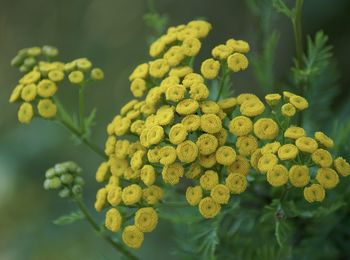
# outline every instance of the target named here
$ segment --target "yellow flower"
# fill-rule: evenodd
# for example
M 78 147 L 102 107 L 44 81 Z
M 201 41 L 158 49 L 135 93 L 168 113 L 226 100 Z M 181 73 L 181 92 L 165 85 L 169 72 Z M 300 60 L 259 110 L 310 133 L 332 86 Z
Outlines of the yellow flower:
M 223 60 L 227 59 L 227 58 L 231 53 L 232 55 L 232 48 L 229 47 L 223 44 L 220 44 L 212 49 L 212 56 L 217 59 Z
M 129 146 L 130 144 L 128 140 L 117 140 L 115 146 L 115 156 L 120 159 L 124 159 L 128 154 Z
M 219 132 L 214 134 L 214 135 L 217 139 L 220 146 L 224 145 L 226 142 L 228 134 L 226 129 L 224 128 L 222 128 Z
M 23 76 L 19 81 L 19 83 L 25 85 L 33 83 L 36 83 L 41 77 L 41 73 L 37 71 L 34 70 L 30 72 Z
M 236 98 L 232 97 L 230 98 L 228 98 L 220 100 L 218 102 L 219 107 L 224 110 L 229 110 L 233 108 L 237 105 L 237 101 Z
M 248 93 L 242 93 L 236 98 L 237 104 L 239 104 L 240 105 L 247 101 L 251 101 L 256 100 L 260 101 L 260 100 L 256 95 Z
M 191 187 L 191 186 L 187 188 L 186 193 L 186 199 L 188 203 L 192 206 L 194 206 L 198 205 L 202 198 L 203 194 L 201 186 L 197 186 Z
M 147 88 L 146 89 L 146 84 L 145 80 L 140 78 L 136 78 L 131 82 L 130 89 L 132 93 L 135 97 L 142 97 L 144 94 Z
M 287 104 L 284 104 L 281 108 L 282 115 L 286 117 L 293 117 L 295 115 L 296 111 L 295 107 L 291 104 L 289 103 L 285 103 Z
M 69 81 L 74 84 L 79 84 L 83 82 L 84 80 L 84 74 L 80 71 L 72 71 L 68 76 Z
M 226 45 L 232 49 L 233 51 L 234 52 L 245 53 L 249 52 L 250 46 L 249 48 L 249 44 L 245 41 L 241 40 L 228 39 L 230 40 L 227 40 Z
M 273 94 L 267 94 L 265 97 L 266 102 L 271 106 L 273 107 L 277 105 L 280 101 L 281 99 L 281 95 L 276 93 L 271 93 Z
M 104 163 L 101 163 L 97 170 L 96 175 L 96 181 L 99 182 L 103 182 L 106 178 L 107 177 L 108 169 L 109 167 L 107 162 L 102 162 Z
M 176 112 L 181 115 L 189 115 L 195 113 L 196 111 L 199 107 L 199 105 L 197 101 L 192 99 L 184 99 L 177 104 L 176 108 Z
M 37 86 L 37 91 L 38 95 L 44 98 L 48 98 L 52 96 L 56 93 L 57 89 L 57 88 L 56 84 L 52 81 L 50 80 L 44 79 L 40 81 Z
M 172 67 L 179 65 L 184 58 L 185 57 L 185 53 L 184 53 L 182 48 L 179 46 L 173 46 L 164 54 L 163 58 L 168 62 L 169 66 L 173 66 Z
M 249 156 L 258 148 L 258 144 L 257 140 L 254 136 L 250 135 L 246 136 L 241 136 L 237 138 L 236 146 L 238 149 L 239 154 L 243 155 L 244 156 Z
M 164 131 L 162 127 L 160 126 L 154 126 L 150 128 L 147 134 L 147 140 L 150 145 L 154 144 L 158 144 L 159 143 L 163 140 L 164 136 Z
M 147 204 L 152 205 L 156 204 L 163 196 L 163 190 L 159 187 L 155 185 L 153 185 L 149 187 L 144 189 L 143 192 L 143 199 Z
M 185 28 L 177 33 L 177 38 L 179 41 L 183 41 L 187 38 L 192 38 L 197 37 L 197 32 L 196 30 L 189 27 L 185 27 Z
M 294 95 L 290 97 L 289 102 L 300 111 L 306 109 L 308 107 L 308 103 L 306 99 L 302 97 L 297 95 Z
M 208 100 L 207 101 L 203 101 L 200 106 L 201 108 L 202 113 L 207 114 L 214 114 L 218 113 L 220 109 L 219 105 L 216 102 Z
M 260 172 L 265 173 L 267 172 L 274 167 L 278 163 L 278 159 L 276 155 L 272 154 L 264 154 L 266 155 L 262 155 L 258 161 L 258 168 Z
M 314 136 L 316 140 L 317 141 L 322 145 L 327 148 L 331 148 L 335 145 L 334 144 L 333 140 L 326 135 L 322 132 L 318 131 L 320 132 L 315 132 L 315 135 Z
M 201 129 L 205 132 L 212 134 L 219 132 L 222 128 L 222 124 L 221 120 L 217 115 L 213 114 L 205 114 L 201 116 Z
M 277 123 L 273 120 L 269 118 L 259 118 L 254 124 L 254 133 L 259 139 L 266 140 L 271 140 L 277 137 L 279 130 Z
M 204 83 L 204 79 L 200 74 L 194 73 L 189 73 L 191 74 L 187 74 L 182 81 L 183 86 L 187 88 L 190 88 L 193 84 L 200 83 Z
M 31 84 L 24 86 L 24 87 L 21 92 L 21 97 L 24 101 L 28 102 L 32 101 L 36 98 L 37 92 L 37 86 L 35 84 L 31 83 Z
M 303 165 L 294 165 L 290 168 L 289 173 L 289 179 L 291 184 L 296 187 L 303 187 L 307 185 L 309 183 L 310 179 L 309 173 L 309 169 L 307 166 Z
M 261 149 L 256 149 L 258 150 L 255 150 L 251 156 L 250 162 L 253 168 L 257 170 L 258 170 L 258 163 L 260 159 L 263 155 L 261 152 Z
M 169 106 L 161 106 L 163 107 L 159 108 L 156 114 L 156 120 L 158 124 L 163 126 L 166 125 L 170 124 L 173 121 L 174 117 L 174 108 Z
M 272 186 L 277 187 L 281 186 L 287 183 L 288 181 L 288 171 L 283 165 L 277 164 L 272 168 L 268 170 L 267 175 L 267 180 Z
M 151 62 L 150 61 L 149 69 L 149 75 L 155 78 L 162 78 L 168 72 L 170 68 L 168 62 L 164 59 L 158 59 Z
M 142 167 L 143 163 L 143 157 L 145 153 L 145 152 L 140 150 L 140 151 L 135 152 L 132 157 L 130 161 L 130 163 L 131 169 L 135 171 L 140 169 Z
M 75 60 L 77 68 L 80 70 L 85 71 L 90 70 L 92 66 L 92 63 L 86 58 L 80 58 Z
M 295 142 L 296 145 L 300 151 L 308 153 L 313 153 L 318 147 L 318 146 L 317 142 L 313 139 L 309 137 L 299 137 Z
M 130 119 L 125 117 L 117 116 L 114 120 L 113 118 L 114 124 L 114 131 L 115 135 L 120 136 L 124 135 L 129 129 L 131 122 L 131 120 Z
M 237 136 L 244 136 L 250 134 L 253 129 L 253 123 L 250 118 L 243 116 L 238 116 L 234 118 L 233 118 L 230 123 L 229 125 L 229 129 L 231 133 Z
M 147 63 L 143 63 L 143 64 L 138 65 L 134 70 L 129 77 L 130 82 L 131 81 L 137 78 L 144 78 L 148 75 L 148 71 L 149 65 Z
M 255 99 L 257 100 L 252 100 L 243 102 L 240 107 L 240 111 L 242 115 L 250 117 L 258 116 L 264 112 L 265 108 L 264 104 L 259 100 Z
M 104 78 L 104 73 L 102 69 L 98 68 L 93 68 L 90 73 L 90 75 L 91 79 L 96 81 L 99 80 L 103 80 Z
M 128 112 L 134 108 L 134 107 L 138 102 L 138 100 L 136 99 L 134 99 L 128 102 L 120 109 L 120 113 L 121 115 L 125 115 Z
M 108 210 L 106 214 L 105 223 L 106 228 L 113 232 L 117 232 L 120 230 L 122 219 L 121 215 L 117 209 L 116 208 L 112 208 Z
M 110 157 L 109 162 L 108 161 L 110 168 L 110 172 L 111 170 L 112 175 L 117 176 L 122 176 L 124 172 L 127 168 L 128 167 L 128 163 L 127 161 L 123 159 L 119 159 L 114 157 Z
M 200 178 L 199 182 L 200 182 L 201 187 L 205 190 L 210 190 L 216 186 L 219 182 L 219 178 L 218 173 L 212 170 L 207 170 Z
M 168 145 L 161 148 L 159 152 L 159 158 L 160 156 L 159 162 L 164 165 L 168 165 L 174 163 L 177 157 L 175 148 L 171 146 Z
M 187 136 L 188 132 L 187 133 L 187 128 L 182 124 L 178 123 L 178 124 L 173 125 L 170 130 L 169 135 L 169 141 L 173 144 L 179 144 L 185 140 Z
M 216 160 L 219 164 L 226 165 L 224 166 L 230 165 L 235 161 L 236 157 L 236 153 L 233 148 L 232 148 L 228 146 L 222 146 L 218 148 L 216 152 Z
M 211 154 L 215 152 L 218 146 L 218 141 L 216 137 L 210 134 L 203 134 L 198 138 L 196 143 L 199 149 L 199 152 L 202 154 L 207 155 Z
M 197 115 L 188 115 L 184 117 L 181 122 L 186 128 L 188 132 L 192 132 L 197 130 L 200 126 L 200 117 Z
M 227 177 L 225 181 L 225 185 L 229 188 L 230 192 L 234 194 L 240 194 L 246 190 L 248 184 L 245 176 L 241 174 L 237 173 L 230 173 Z
M 220 204 L 227 204 L 230 198 L 230 191 L 228 187 L 226 185 L 222 184 L 218 184 L 211 190 L 210 194 L 214 201 Z
M 304 188 L 304 199 L 310 203 L 316 202 L 320 202 L 324 200 L 325 196 L 325 191 L 323 187 L 321 185 L 317 184 L 312 184 L 311 186 L 307 187 Z
M 250 169 L 250 165 L 248 160 L 244 157 L 242 155 L 238 155 L 237 154 L 236 159 L 232 164 L 227 167 L 228 173 L 236 173 L 247 176 Z
M 261 154 L 266 154 L 270 153 L 275 154 L 279 151 L 278 150 L 281 146 L 280 142 L 271 142 L 273 143 L 269 143 L 265 145 L 261 148 Z
M 208 169 L 213 167 L 216 163 L 216 155 L 217 154 L 213 153 L 208 155 L 201 154 L 199 157 L 199 162 L 200 166 L 201 166 Z
M 345 177 L 350 175 L 350 166 L 348 162 L 343 158 L 341 157 L 339 157 L 334 160 L 334 166 L 338 173 L 343 176 Z
M 143 242 L 144 238 L 144 234 L 134 225 L 129 225 L 124 228 L 122 235 L 122 239 L 123 241 L 128 247 L 136 249 L 140 248 Z
M 155 41 L 151 44 L 150 48 L 149 53 L 151 57 L 156 57 L 160 55 L 164 50 L 166 46 L 165 42 L 164 42 L 160 39 L 159 39 Z
M 175 76 L 181 78 L 182 78 L 189 74 L 193 72 L 193 69 L 191 67 L 187 66 L 177 66 L 179 67 L 172 68 L 169 73 L 170 76 Z
M 331 189 L 335 187 L 339 182 L 339 178 L 337 172 L 334 170 L 330 168 L 319 168 L 316 175 L 316 180 L 326 189 Z
M 283 95 L 284 99 L 286 102 L 290 102 L 290 98 L 295 95 L 294 93 L 287 91 L 283 91 Z
M 20 107 L 18 111 L 18 119 L 20 123 L 30 123 L 31 120 L 34 114 L 33 108 L 31 104 L 26 102 L 24 102 Z
M 107 195 L 107 190 L 106 188 L 102 188 L 98 190 L 96 194 L 96 200 L 94 206 L 97 212 L 100 212 L 103 208 L 105 206 Z
M 162 148 L 158 147 L 156 147 L 152 149 L 149 149 L 147 153 L 147 157 L 150 163 L 158 163 L 161 157 L 160 154 L 160 149 Z
M 151 232 L 156 228 L 158 221 L 158 216 L 155 210 L 151 207 L 143 207 L 145 208 L 141 208 L 136 211 L 134 220 L 135 224 L 135 226 L 139 228 L 142 232 Z
M 18 100 L 21 95 L 22 90 L 24 86 L 25 85 L 20 84 L 16 86 L 12 92 L 10 97 L 9 100 L 10 103 L 13 103 Z
M 214 199 L 210 197 L 205 197 L 207 198 L 203 198 L 199 203 L 199 211 L 202 216 L 207 219 L 212 218 L 213 218 L 220 212 L 221 208 L 220 204 L 214 201 Z
M 196 162 L 192 164 L 191 164 L 189 168 L 185 174 L 186 177 L 190 179 L 193 179 L 197 177 L 201 174 L 201 169 L 202 171 L 200 164 Z
M 178 102 L 184 98 L 186 91 L 185 87 L 179 84 L 171 86 L 167 89 L 167 90 L 165 94 L 166 100 L 172 101 L 174 102 Z
M 57 109 L 56 105 L 51 101 L 53 100 L 47 99 L 41 99 L 38 104 L 38 111 L 39 115 L 43 117 L 44 118 L 50 118 L 55 117 L 56 113 L 57 113 Z
M 190 86 L 190 97 L 195 100 L 202 100 L 208 98 L 209 94 L 209 91 L 206 85 L 198 82 L 199 83 L 195 83 Z
M 188 163 L 190 163 L 196 160 L 198 155 L 198 148 L 196 144 L 189 140 L 188 140 L 178 144 L 176 150 L 177 156 L 181 162 Z
M 126 115 L 126 119 L 127 118 L 131 120 L 134 120 L 138 118 L 140 116 L 141 112 L 138 110 L 133 110 L 129 111 Z
M 183 52 L 184 52 L 186 56 L 192 57 L 197 55 L 201 48 L 201 42 L 196 38 L 187 38 L 183 41 L 182 46 Z
M 202 62 L 201 67 L 201 73 L 205 79 L 212 79 L 216 78 L 219 72 L 220 68 L 220 62 L 215 60 L 211 58 L 208 59 Z
M 193 20 L 195 21 L 191 21 L 188 23 L 188 27 L 194 30 L 196 30 L 198 39 L 199 38 L 203 38 L 206 37 L 211 29 L 211 24 L 205 21 L 201 20 Z
M 42 52 L 41 48 L 39 47 L 32 47 L 28 49 L 27 52 L 28 56 L 37 56 L 41 54 Z
M 169 184 L 174 185 L 179 183 L 180 179 L 184 174 L 184 170 L 183 166 L 179 163 L 173 163 L 173 164 L 165 166 L 162 171 L 162 175 L 164 183 L 168 183 Z
M 289 127 L 284 133 L 284 137 L 292 139 L 297 139 L 306 135 L 305 130 L 303 128 L 299 127 L 292 126 L 294 127 Z
M 228 68 L 232 70 L 233 72 L 237 72 L 241 70 L 244 70 L 248 68 L 248 61 L 247 57 L 243 54 L 239 53 L 234 53 L 227 58 L 227 62 Z
M 282 146 L 278 149 L 278 155 L 279 159 L 284 160 L 291 160 L 295 159 L 298 154 L 298 149 L 295 145 L 291 144 L 286 144 Z
M 120 204 L 122 200 L 122 191 L 121 187 L 114 185 L 110 185 L 110 187 L 108 189 L 107 201 L 113 206 L 116 206 Z M 110 180 L 113 180 L 113 178 L 110 178 Z M 111 176 L 114 177 L 116 176 Z
M 60 70 L 53 70 L 48 73 L 48 78 L 53 81 L 55 82 L 59 82 L 63 80 L 64 78 L 64 72 Z
M 322 168 L 326 168 L 331 166 L 333 162 L 332 156 L 327 150 L 321 149 L 317 149 L 316 151 L 312 153 L 311 157 L 312 159 L 315 163 L 316 164 L 322 167 Z
M 142 194 L 142 190 L 140 186 L 136 184 L 131 184 L 123 189 L 122 192 L 122 200 L 125 205 L 132 205 L 137 203 L 140 201 Z

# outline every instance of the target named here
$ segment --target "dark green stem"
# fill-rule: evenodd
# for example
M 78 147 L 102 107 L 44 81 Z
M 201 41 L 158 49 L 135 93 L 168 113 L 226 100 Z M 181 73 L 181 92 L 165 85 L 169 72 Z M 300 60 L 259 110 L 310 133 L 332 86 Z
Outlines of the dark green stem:
M 107 242 L 111 245 L 119 252 L 129 259 L 133 259 L 135 260 L 139 259 L 130 252 L 121 244 L 115 241 L 109 236 L 103 233 L 103 229 L 101 229 L 101 228 L 93 218 L 89 212 L 87 208 L 81 198 L 75 198 L 75 202 L 85 217 L 88 222 L 99 235 Z
M 219 90 L 218 95 L 216 99 L 216 102 L 219 101 L 222 94 L 222 92 L 224 88 L 226 81 L 227 77 L 229 74 L 228 70 L 226 68 L 223 72 L 223 75 L 220 81 Z
M 79 89 L 79 121 L 80 131 L 83 135 L 85 132 L 85 125 L 84 121 L 85 115 L 84 117 L 85 111 L 84 112 L 85 108 L 84 92 L 85 88 L 84 84 L 82 84 Z

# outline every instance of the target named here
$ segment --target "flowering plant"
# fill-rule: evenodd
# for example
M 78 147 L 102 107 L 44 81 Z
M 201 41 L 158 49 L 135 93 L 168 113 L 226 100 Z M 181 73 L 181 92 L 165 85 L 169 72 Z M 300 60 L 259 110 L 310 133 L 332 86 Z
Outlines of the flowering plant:
M 232 38 L 212 49 L 210 57 L 200 62 L 198 72 L 196 68 L 196 60 L 204 39 L 212 29 L 212 25 L 205 20 L 195 20 L 188 23 L 172 27 L 151 44 L 149 52 L 151 60 L 138 65 L 129 76 L 130 86 L 134 99 L 127 101 L 106 128 L 108 136 L 103 152 L 90 140 L 89 133 L 95 114 L 85 115 L 84 102 L 84 90 L 92 83 L 103 79 L 104 73 L 86 58 L 81 58 L 68 62 L 57 61 L 58 49 L 48 46 L 22 49 L 12 61 L 24 74 L 10 96 L 10 103 L 21 103 L 18 112 L 18 121 L 29 124 L 34 117 L 58 121 L 70 130 L 103 159 L 96 172 L 96 179 L 102 186 L 96 193 L 95 209 L 104 215 L 104 226 L 99 226 L 89 213 L 82 200 L 84 182 L 80 167 L 73 162 L 59 163 L 45 173 L 44 189 L 58 189 L 60 197 L 74 199 L 82 212 L 73 218 L 85 217 L 96 230 L 123 255 L 129 258 L 136 258 L 130 248 L 135 249 L 141 247 L 145 234 L 154 230 L 162 216 L 168 216 L 164 209 L 173 204 L 185 202 L 183 212 L 190 212 L 196 221 L 207 221 L 218 229 L 222 223 L 231 223 L 230 214 L 236 214 L 240 203 L 245 204 L 248 197 L 267 201 L 275 215 L 275 231 L 277 243 L 281 248 L 285 248 L 282 232 L 286 225 L 285 219 L 297 213 L 297 200 L 303 208 L 307 204 L 321 206 L 328 192 L 350 175 L 350 165 L 345 159 L 331 152 L 335 142 L 324 133 L 303 128 L 303 114 L 312 102 L 301 95 L 299 90 L 268 93 L 261 99 L 253 93 L 232 93 L 231 77 L 249 68 L 248 56 L 250 45 L 245 41 Z M 57 96 L 65 79 L 79 90 L 79 117 L 76 121 L 67 111 Z M 271 190 L 272 197 L 262 198 L 262 188 Z M 211 245 L 204 245 L 206 255 L 215 255 Z M 276 1 L 280 11 L 285 12 L 287 7 Z M 295 72 L 300 74 L 302 64 L 299 59 Z M 296 5 L 294 20 L 297 19 L 298 9 Z M 207 238 L 211 234 L 203 232 Z

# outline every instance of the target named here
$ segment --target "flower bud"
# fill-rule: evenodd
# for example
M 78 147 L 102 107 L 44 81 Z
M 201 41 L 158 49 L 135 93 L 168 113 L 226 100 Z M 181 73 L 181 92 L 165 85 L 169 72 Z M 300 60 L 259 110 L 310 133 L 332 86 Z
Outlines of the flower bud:
M 59 195 L 61 198 L 66 198 L 70 196 L 70 190 L 67 188 L 62 188 L 64 189 L 60 190 Z
M 76 195 L 81 194 L 81 193 L 83 189 L 81 185 L 77 184 L 73 186 L 72 191 L 74 195 Z
M 42 51 L 44 55 L 49 57 L 53 57 L 57 56 L 59 52 L 58 53 L 58 49 L 52 46 L 43 46 Z
M 94 70 L 93 68 L 90 74 L 91 79 L 94 80 L 103 80 L 104 76 L 104 71 L 103 73 L 102 69 L 98 68 L 94 68 Z
M 45 190 L 49 190 L 50 188 L 50 180 L 48 179 L 46 179 L 43 184 L 43 186 Z
M 60 179 L 61 178 L 55 177 L 51 178 L 53 179 L 49 179 L 49 185 L 50 189 L 57 189 L 61 187 L 62 183 Z
M 64 184 L 71 184 L 73 182 L 74 178 L 71 174 L 65 173 L 66 174 L 62 174 L 60 178 L 61 182 Z
M 76 178 L 75 176 L 74 183 L 80 185 L 84 185 L 85 183 L 84 179 L 80 176 L 77 176 Z
M 29 57 L 24 60 L 24 65 L 30 67 L 36 66 L 35 65 L 36 63 L 36 59 L 32 57 Z
M 48 179 L 53 178 L 56 174 L 56 173 L 54 168 L 51 168 L 47 170 L 45 174 L 45 177 Z

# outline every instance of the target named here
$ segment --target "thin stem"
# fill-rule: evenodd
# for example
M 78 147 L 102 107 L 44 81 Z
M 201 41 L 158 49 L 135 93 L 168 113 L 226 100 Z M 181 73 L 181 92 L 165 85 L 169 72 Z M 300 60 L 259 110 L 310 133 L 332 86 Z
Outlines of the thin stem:
M 85 115 L 85 105 L 84 92 L 85 88 L 84 84 L 82 84 L 79 89 L 79 119 L 80 131 L 83 135 L 85 132 L 85 125 L 84 121 Z
M 130 252 L 121 244 L 115 241 L 109 236 L 105 234 L 103 234 L 103 230 L 92 217 L 84 203 L 81 199 L 82 198 L 75 198 L 75 202 L 85 217 L 88 222 L 99 235 L 106 241 L 110 244 L 118 251 L 122 254 L 129 259 L 133 259 L 136 260 L 139 259 Z
M 226 68 L 223 72 L 223 75 L 220 81 L 219 90 L 218 95 L 216 99 L 216 102 L 219 101 L 220 98 L 224 87 L 226 82 L 226 79 L 229 74 L 228 70 Z

